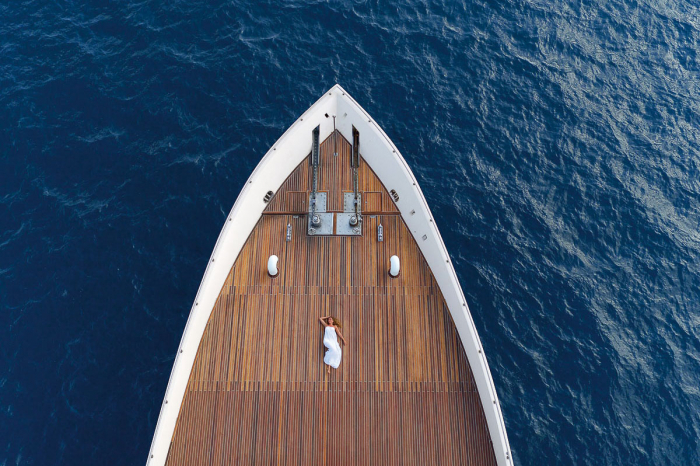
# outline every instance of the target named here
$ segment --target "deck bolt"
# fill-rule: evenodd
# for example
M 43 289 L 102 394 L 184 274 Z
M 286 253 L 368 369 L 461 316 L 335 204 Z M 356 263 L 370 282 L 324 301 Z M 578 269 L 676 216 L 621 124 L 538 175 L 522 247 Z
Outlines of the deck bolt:
M 183 351 L 184 350 L 180 349 L 180 353 L 183 353 Z

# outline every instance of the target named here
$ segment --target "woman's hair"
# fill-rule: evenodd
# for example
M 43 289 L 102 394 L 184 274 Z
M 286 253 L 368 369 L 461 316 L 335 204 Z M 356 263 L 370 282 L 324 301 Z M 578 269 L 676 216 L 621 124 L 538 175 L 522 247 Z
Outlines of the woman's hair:
M 329 316 L 329 319 L 333 319 L 333 325 L 339 327 L 337 328 L 342 328 L 342 326 L 339 320 L 334 316 Z

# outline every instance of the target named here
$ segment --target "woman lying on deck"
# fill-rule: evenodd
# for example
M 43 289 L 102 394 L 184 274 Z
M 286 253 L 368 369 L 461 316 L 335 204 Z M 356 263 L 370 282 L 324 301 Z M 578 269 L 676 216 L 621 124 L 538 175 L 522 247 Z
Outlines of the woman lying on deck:
M 336 369 L 338 368 L 342 357 L 342 351 L 338 342 L 338 336 L 344 345 L 346 344 L 345 340 L 340 330 L 341 325 L 340 325 L 339 321 L 331 316 L 327 316 L 319 319 L 321 323 L 325 328 L 323 340 L 323 344 L 327 349 L 324 359 L 324 363 L 328 365 L 327 369 L 327 373 L 330 373 L 330 368 L 332 367 Z

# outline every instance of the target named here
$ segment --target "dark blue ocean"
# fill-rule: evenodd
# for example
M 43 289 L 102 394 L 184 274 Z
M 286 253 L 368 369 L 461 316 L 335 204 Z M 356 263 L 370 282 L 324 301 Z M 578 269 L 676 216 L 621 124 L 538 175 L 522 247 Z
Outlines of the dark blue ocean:
M 700 11 L 697 2 L 632 0 L 321 2 L 0 0 L 0 465 L 137 465 L 145 462 L 176 349 L 205 266 L 227 214 L 256 163 L 288 126 L 327 89 L 338 82 L 373 116 L 404 154 L 423 188 L 456 267 L 490 363 L 517 465 L 687 465 L 700 463 Z

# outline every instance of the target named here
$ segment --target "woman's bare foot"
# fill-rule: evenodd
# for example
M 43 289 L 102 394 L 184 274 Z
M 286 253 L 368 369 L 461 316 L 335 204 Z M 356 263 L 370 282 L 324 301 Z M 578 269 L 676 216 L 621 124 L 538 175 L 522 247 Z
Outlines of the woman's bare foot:
M 327 371 L 326 369 L 327 374 L 330 374 L 330 369 L 331 369 L 330 365 L 327 365 Z

